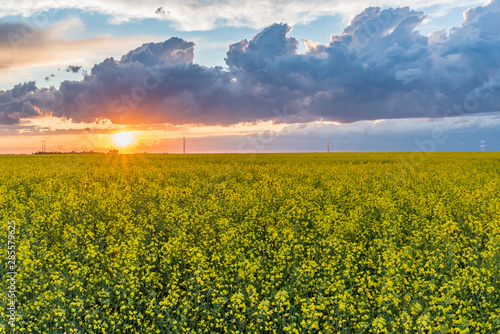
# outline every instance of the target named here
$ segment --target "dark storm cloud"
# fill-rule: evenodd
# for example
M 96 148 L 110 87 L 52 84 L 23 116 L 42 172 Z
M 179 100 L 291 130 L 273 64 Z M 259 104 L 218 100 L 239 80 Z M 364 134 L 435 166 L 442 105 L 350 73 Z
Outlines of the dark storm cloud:
M 448 32 L 444 30 L 423 37 L 416 29 L 426 18 L 424 13 L 406 8 L 388 9 L 368 8 L 354 18 L 341 34 L 332 36 L 328 46 L 306 40 L 307 53 L 298 55 L 298 41 L 289 35 L 291 28 L 285 24 L 275 24 L 264 29 L 250 40 L 244 39 L 229 46 L 226 57 L 227 71 L 219 67 L 208 68 L 194 63 L 194 43 L 177 38 L 172 38 L 162 43 L 149 43 L 129 52 L 119 60 L 109 58 L 97 65 L 80 81 L 64 81 L 58 90 L 31 89 L 30 93 L 0 104 L 1 122 L 14 122 L 20 118 L 32 116 L 34 107 L 52 111 L 54 115 L 71 118 L 75 121 L 92 121 L 97 118 L 108 118 L 117 123 L 153 123 L 157 122 L 211 124 L 230 124 L 263 120 L 274 120 L 278 122 L 304 122 L 321 119 L 345 122 L 380 119 L 449 116 L 499 111 L 500 93 L 500 11 L 497 1 L 487 5 L 466 11 L 463 25 Z
M 35 117 L 51 111 L 58 105 L 61 96 L 59 92 L 53 88 L 49 89 L 37 89 L 34 81 L 16 85 L 12 90 L 4 91 L 0 91 L 0 124 L 17 124 L 21 118 Z

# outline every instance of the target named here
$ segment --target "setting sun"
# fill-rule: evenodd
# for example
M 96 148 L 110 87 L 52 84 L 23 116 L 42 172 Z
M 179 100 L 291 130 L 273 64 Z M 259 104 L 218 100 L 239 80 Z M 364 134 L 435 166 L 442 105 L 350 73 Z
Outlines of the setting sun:
M 117 147 L 125 148 L 132 143 L 132 134 L 128 132 L 122 132 L 114 134 L 114 141 Z

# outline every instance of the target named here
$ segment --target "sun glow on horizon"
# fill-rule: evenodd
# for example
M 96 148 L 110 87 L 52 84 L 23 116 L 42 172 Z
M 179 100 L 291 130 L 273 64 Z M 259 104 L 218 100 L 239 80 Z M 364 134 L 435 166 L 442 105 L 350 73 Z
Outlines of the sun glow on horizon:
M 122 132 L 114 134 L 113 139 L 116 145 L 117 146 L 123 148 L 124 148 L 132 144 L 133 140 L 132 134 L 129 132 Z

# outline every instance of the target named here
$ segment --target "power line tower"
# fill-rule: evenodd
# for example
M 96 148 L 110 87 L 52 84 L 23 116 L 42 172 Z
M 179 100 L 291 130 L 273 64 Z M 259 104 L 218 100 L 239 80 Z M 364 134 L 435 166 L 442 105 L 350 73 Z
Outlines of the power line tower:
M 183 154 L 187 153 L 186 152 L 186 146 L 185 148 L 186 141 L 184 136 L 183 138 Z
M 330 151 L 330 142 L 328 138 L 327 145 L 327 153 L 331 152 Z
M 485 150 L 485 140 L 481 140 L 481 151 L 484 152 Z
M 42 140 L 42 153 L 46 153 L 46 141 L 44 140 Z

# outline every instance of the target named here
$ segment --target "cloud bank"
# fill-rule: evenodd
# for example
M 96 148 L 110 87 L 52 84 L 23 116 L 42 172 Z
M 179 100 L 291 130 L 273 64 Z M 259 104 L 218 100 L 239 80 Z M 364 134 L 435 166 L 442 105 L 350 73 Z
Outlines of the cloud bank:
M 69 1 L 55 0 L 3 0 L 0 4 L 0 17 L 12 15 L 22 15 L 40 20 L 41 13 L 50 9 L 59 9 L 70 8 L 95 13 L 99 13 L 109 16 L 112 22 L 119 23 L 137 19 L 146 19 L 150 18 L 168 20 L 176 29 L 185 31 L 208 30 L 221 26 L 261 28 L 276 22 L 287 22 L 292 25 L 302 23 L 308 23 L 326 15 L 340 15 L 346 19 L 350 18 L 372 4 L 370 0 L 316 0 L 312 6 L 310 1 L 304 0 L 275 1 L 265 0 L 213 0 L 195 1 L 173 0 L 166 2 L 162 0 L 146 0 L 140 1 L 118 0 L 97 1 L 91 0 Z M 439 13 L 457 7 L 470 7 L 482 4 L 482 0 L 422 0 L 415 4 L 422 8 L 435 7 Z M 382 0 L 377 3 L 383 7 L 401 7 L 408 3 L 406 0 Z
M 194 43 L 177 38 L 172 38 L 162 43 L 148 43 L 131 51 L 118 60 L 109 58 L 98 64 L 80 81 L 64 81 L 58 89 L 37 89 L 34 82 L 18 85 L 10 91 L 0 92 L 0 123 L 15 124 L 22 118 L 47 113 L 72 119 L 77 122 L 90 122 L 104 117 L 115 123 L 155 123 L 225 125 L 263 120 L 273 120 L 277 122 L 307 122 L 320 119 L 347 123 L 361 120 L 436 117 L 494 112 L 500 109 L 500 7 L 496 0 L 486 5 L 465 11 L 463 26 L 448 31 L 442 30 L 423 37 L 416 29 L 426 18 L 425 13 L 407 8 L 386 9 L 368 8 L 354 18 L 341 34 L 332 36 L 329 45 L 324 45 L 306 40 L 307 53 L 298 54 L 298 41 L 291 36 L 291 27 L 286 24 L 274 24 L 264 29 L 250 40 L 242 40 L 229 46 L 226 58 L 227 70 L 220 67 L 209 68 L 194 63 Z

